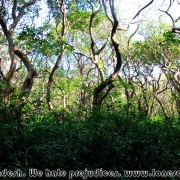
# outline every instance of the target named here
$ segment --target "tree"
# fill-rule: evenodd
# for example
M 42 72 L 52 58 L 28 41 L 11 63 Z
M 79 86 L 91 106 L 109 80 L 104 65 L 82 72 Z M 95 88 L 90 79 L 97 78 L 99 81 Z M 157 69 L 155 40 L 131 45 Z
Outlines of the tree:
M 26 54 L 25 54 L 20 50 L 18 49 L 17 45 L 15 45 L 13 38 L 15 31 L 16 28 L 18 24 L 23 18 L 23 17 L 27 12 L 28 8 L 36 3 L 36 0 L 31 1 L 27 2 L 21 1 L 17 2 L 17 0 L 12 1 L 14 2 L 8 1 L 4 1 L 2 0 L 1 2 L 0 23 L 1 27 L 6 38 L 8 43 L 9 57 L 10 55 L 11 62 L 10 67 L 7 73 L 5 74 L 1 68 L 1 72 L 3 72 L 3 80 L 5 81 L 6 85 L 5 89 L 1 88 L 1 95 L 3 96 L 4 102 L 9 101 L 10 99 L 11 94 L 14 90 L 13 86 L 12 85 L 12 79 L 17 69 L 17 63 L 18 61 L 16 56 L 18 56 L 23 63 L 26 68 L 28 72 L 28 73 L 22 85 L 21 86 L 21 93 L 16 105 L 20 111 L 24 106 L 24 102 L 28 97 L 33 85 L 34 79 L 35 78 L 37 74 L 36 70 L 30 62 Z M 11 23 L 9 27 L 8 26 L 9 23 Z

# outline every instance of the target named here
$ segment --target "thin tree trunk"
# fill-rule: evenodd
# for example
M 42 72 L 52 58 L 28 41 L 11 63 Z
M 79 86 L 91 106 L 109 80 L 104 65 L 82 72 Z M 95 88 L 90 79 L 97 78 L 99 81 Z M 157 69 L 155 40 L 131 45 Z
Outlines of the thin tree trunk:
M 46 98 L 49 110 L 52 110 L 53 108 L 52 101 L 51 103 L 51 98 L 50 93 L 51 95 L 51 89 L 53 81 L 53 78 L 55 73 L 59 66 L 59 64 L 62 59 L 64 54 L 65 47 L 66 46 L 62 45 L 62 51 L 57 60 L 50 74 L 47 87 L 47 94 Z M 66 29 L 66 15 L 65 0 L 62 0 L 60 9 L 62 14 L 62 24 L 61 37 L 62 41 L 65 37 L 64 37 Z

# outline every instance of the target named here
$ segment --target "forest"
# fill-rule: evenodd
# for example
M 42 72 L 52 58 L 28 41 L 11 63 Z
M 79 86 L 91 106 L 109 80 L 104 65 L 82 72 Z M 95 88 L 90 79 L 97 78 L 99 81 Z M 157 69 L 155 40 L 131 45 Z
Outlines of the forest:
M 145 177 L 149 179 L 179 179 L 180 175 L 180 45 L 180 0 L 144 0 L 140 1 L 126 0 L 0 0 L 0 178 L 5 179 L 101 179 L 141 179 Z M 143 174 L 144 170 L 148 174 Z M 93 176 L 90 172 L 94 172 Z

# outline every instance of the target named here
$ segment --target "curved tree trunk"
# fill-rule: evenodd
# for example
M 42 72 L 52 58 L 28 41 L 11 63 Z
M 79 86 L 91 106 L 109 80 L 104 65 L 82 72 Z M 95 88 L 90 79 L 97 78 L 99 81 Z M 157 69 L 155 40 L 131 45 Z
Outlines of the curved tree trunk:
M 93 105 L 93 109 L 100 109 L 101 105 L 103 101 L 107 96 L 111 90 L 114 86 L 113 84 L 112 84 L 114 80 L 118 77 L 118 74 L 120 70 L 122 63 L 121 55 L 119 49 L 119 44 L 116 38 L 116 33 L 118 26 L 118 21 L 115 13 L 114 4 L 114 0 L 109 0 L 111 14 L 113 18 L 113 20 L 112 20 L 108 17 L 111 20 L 112 24 L 111 37 L 111 41 L 115 51 L 117 60 L 116 66 L 113 73 L 109 78 L 102 82 L 99 86 L 94 89 Z M 104 4 L 104 0 L 103 1 L 103 6 L 105 10 L 105 12 L 107 12 L 105 2 Z M 106 15 L 108 16 L 107 13 Z

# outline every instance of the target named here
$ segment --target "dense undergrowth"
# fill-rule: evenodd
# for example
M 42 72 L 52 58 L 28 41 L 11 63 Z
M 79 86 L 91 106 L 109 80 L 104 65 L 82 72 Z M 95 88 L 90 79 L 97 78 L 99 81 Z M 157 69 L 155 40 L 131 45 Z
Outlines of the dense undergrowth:
M 124 170 L 147 170 L 151 173 L 152 169 L 161 170 L 169 170 L 176 171 L 180 166 L 180 147 L 179 143 L 180 139 L 180 122 L 175 118 L 165 119 L 159 116 L 151 118 L 144 117 L 135 111 L 127 112 L 125 106 L 118 111 L 109 111 L 101 110 L 101 112 L 89 112 L 86 116 L 81 118 L 69 112 L 63 112 L 63 116 L 52 112 L 41 113 L 40 111 L 32 112 L 27 112 L 8 123 L 0 123 L 0 170 L 6 169 L 15 170 L 19 169 L 28 174 L 29 168 L 36 168 L 43 171 L 48 168 L 50 170 L 55 170 L 59 169 L 67 171 L 74 170 L 85 170 L 83 169 L 94 170 L 101 168 L 107 170 L 119 171 L 122 175 L 121 179 L 131 179 L 123 176 Z M 1 113 L 1 119 L 3 119 L 3 114 Z

